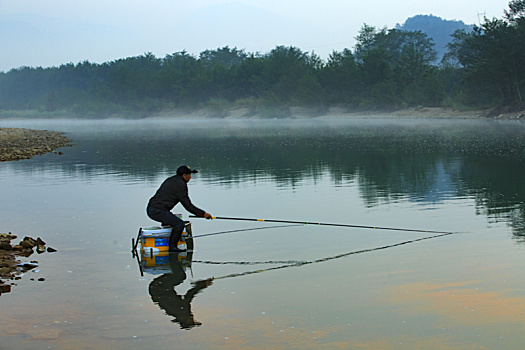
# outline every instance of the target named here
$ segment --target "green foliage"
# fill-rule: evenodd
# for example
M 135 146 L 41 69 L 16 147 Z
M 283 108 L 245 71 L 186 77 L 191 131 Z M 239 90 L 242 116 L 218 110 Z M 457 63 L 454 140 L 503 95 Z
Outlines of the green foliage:
M 525 19 L 525 1 L 521 0 L 511 0 L 509 4 L 509 10 L 505 12 L 505 16 L 510 22 L 517 23 Z
M 300 78 L 297 84 L 293 100 L 298 105 L 313 107 L 318 106 L 322 106 L 324 103 L 324 90 L 322 86 L 316 77 L 308 74 Z
M 230 108 L 246 108 L 260 115 L 286 117 L 294 106 L 322 109 L 334 106 L 349 108 L 388 109 L 422 106 L 441 106 L 484 107 L 500 103 L 523 105 L 523 91 L 525 87 L 525 0 L 511 0 L 504 19 L 488 20 L 478 28 L 455 31 L 449 39 L 448 50 L 438 68 L 434 63 L 437 56 L 433 39 L 422 30 L 405 30 L 426 21 L 438 28 L 440 19 L 432 16 L 416 16 L 395 29 L 379 28 L 365 24 L 358 33 L 354 49 L 335 50 L 325 62 L 318 56 L 293 46 L 277 46 L 267 54 L 251 53 L 227 46 L 213 50 L 205 50 L 197 57 L 181 51 L 158 58 L 150 53 L 99 64 L 84 61 L 77 64 L 68 63 L 59 67 L 41 68 L 23 67 L 0 73 L 0 110 L 38 110 L 50 113 L 64 111 L 90 117 L 116 115 L 147 116 L 171 108 L 204 108 L 217 110 L 216 116 L 225 116 Z
M 236 48 L 230 49 L 229 46 L 225 46 L 225 47 L 214 50 L 206 50 L 200 53 L 199 59 L 206 67 L 221 66 L 227 68 L 231 68 L 240 65 L 248 56 L 244 50 L 239 50 Z
M 467 96 L 474 97 L 471 103 L 482 104 L 492 100 L 497 96 L 499 103 L 521 107 L 524 103 L 525 75 L 525 22 L 524 18 L 525 0 L 512 0 L 510 4 L 505 19 L 486 19 L 482 25 L 474 28 L 473 33 L 457 32 L 453 34 L 454 40 L 449 46 L 449 51 L 446 57 L 446 62 L 451 62 L 457 66 L 462 67 L 464 72 L 463 90 Z
M 398 108 L 402 106 L 413 106 L 422 104 L 429 105 L 440 105 L 437 96 L 442 95 L 439 84 L 431 86 L 431 82 L 435 69 L 430 63 L 435 60 L 436 54 L 434 50 L 432 41 L 423 33 L 419 31 L 413 32 L 383 29 L 379 30 L 365 24 L 356 39 L 357 41 L 355 55 L 358 63 L 356 73 L 360 82 L 360 89 L 361 99 L 365 101 L 371 101 L 373 106 L 387 108 Z
M 379 105 L 385 107 L 394 108 L 398 106 L 399 100 L 396 83 L 392 80 L 385 80 L 374 85 L 371 89 L 371 98 L 374 104 L 375 105 Z

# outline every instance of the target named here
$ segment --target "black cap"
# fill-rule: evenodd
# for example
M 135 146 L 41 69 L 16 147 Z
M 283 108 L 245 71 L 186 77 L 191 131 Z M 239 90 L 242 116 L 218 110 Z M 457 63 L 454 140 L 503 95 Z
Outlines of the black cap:
M 177 175 L 190 174 L 199 172 L 197 170 L 193 170 L 187 166 L 185 165 L 181 165 L 177 170 Z

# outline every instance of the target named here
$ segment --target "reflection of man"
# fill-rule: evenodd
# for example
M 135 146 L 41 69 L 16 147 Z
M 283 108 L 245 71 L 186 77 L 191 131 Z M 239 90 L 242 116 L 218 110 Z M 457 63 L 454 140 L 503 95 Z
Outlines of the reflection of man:
M 174 288 L 186 279 L 186 274 L 184 270 L 178 254 L 170 254 L 169 259 L 172 272 L 159 276 L 152 281 L 149 286 L 149 292 L 153 301 L 169 315 L 175 318 L 171 321 L 179 323 L 182 329 L 190 329 L 196 326 L 201 326 L 200 322 L 195 321 L 194 317 L 191 311 L 191 301 L 202 289 L 206 288 L 212 284 L 212 279 L 210 279 L 194 282 L 192 288 L 183 296 L 178 295 Z M 191 254 L 188 258 L 191 260 Z
M 169 241 L 169 251 L 177 253 L 183 251 L 178 248 L 177 244 L 181 236 L 185 226 L 183 220 L 174 215 L 171 211 L 179 202 L 183 205 L 186 210 L 197 216 L 203 217 L 207 219 L 212 219 L 212 215 L 198 208 L 192 204 L 189 197 L 187 184 L 191 179 L 192 174 L 199 172 L 184 165 L 177 168 L 177 174 L 166 179 L 161 185 L 153 197 L 149 201 L 147 208 L 147 215 L 153 220 L 161 222 L 161 226 L 171 226 L 172 230 Z

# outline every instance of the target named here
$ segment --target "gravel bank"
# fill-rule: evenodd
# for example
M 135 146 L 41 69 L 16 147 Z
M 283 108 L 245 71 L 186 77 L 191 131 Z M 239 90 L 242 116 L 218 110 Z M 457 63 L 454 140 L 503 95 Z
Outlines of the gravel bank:
M 63 135 L 63 133 L 45 130 L 36 130 L 17 128 L 0 128 L 0 162 L 28 159 L 34 156 L 53 152 L 61 155 L 61 152 L 56 152 L 57 149 L 72 145 L 72 141 Z

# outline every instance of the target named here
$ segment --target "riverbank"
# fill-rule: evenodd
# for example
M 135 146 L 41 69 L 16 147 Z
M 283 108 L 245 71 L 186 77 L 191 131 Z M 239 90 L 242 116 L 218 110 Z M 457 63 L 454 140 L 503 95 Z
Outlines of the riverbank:
M 341 107 L 320 108 L 298 107 L 264 107 L 215 105 L 191 108 L 184 108 L 180 107 L 148 112 L 123 111 L 107 114 L 103 113 L 99 114 L 80 115 L 64 110 L 52 112 L 44 112 L 37 110 L 11 111 L 0 111 L 0 118 L 7 120 L 56 119 L 90 120 L 103 119 L 120 119 L 131 120 L 156 118 L 157 119 L 371 119 L 375 118 L 388 119 L 509 119 L 521 119 L 525 114 L 525 110 L 519 110 L 505 106 L 499 106 L 491 109 L 463 110 L 439 107 L 416 107 L 393 110 L 360 110 Z
M 504 109 L 476 110 L 463 111 L 444 108 L 410 108 L 391 111 L 351 111 L 337 107 L 322 109 L 295 107 L 286 108 L 266 109 L 257 111 L 249 108 L 221 109 L 204 108 L 194 109 L 187 109 L 177 108 L 149 114 L 141 118 L 130 118 L 119 114 L 98 118 L 99 119 L 127 119 L 131 120 L 152 118 L 161 119 L 295 119 L 428 119 L 512 119 L 516 120 L 525 119 L 525 111 L 509 112 Z M 63 133 L 45 130 L 38 130 L 15 128 L 0 128 L 0 162 L 28 159 L 38 155 L 49 153 L 63 154 L 55 150 L 72 145 L 72 140 L 66 137 Z M 42 114 L 41 119 L 73 119 L 82 120 L 86 119 L 76 116 L 71 117 L 62 114 L 54 116 Z M 36 114 L 30 118 L 26 115 L 24 119 L 36 119 L 40 117 Z
M 45 130 L 36 130 L 16 128 L 0 128 L 0 162 L 11 161 L 31 158 L 35 156 L 50 153 L 62 154 L 62 152 L 55 151 L 60 148 L 72 145 L 72 140 L 66 137 L 63 133 Z
M 158 118 L 167 119 L 172 118 L 201 119 L 215 118 L 230 119 L 488 119 L 517 119 L 524 118 L 525 114 L 525 110 L 517 112 L 510 112 L 504 109 L 463 110 L 435 107 L 410 108 L 388 111 L 375 110 L 363 111 L 350 110 L 339 107 L 335 107 L 323 109 L 296 107 L 281 108 L 256 110 L 248 108 L 219 109 L 205 108 L 194 109 L 190 110 L 186 109 L 171 109 L 149 114 L 147 118 Z

